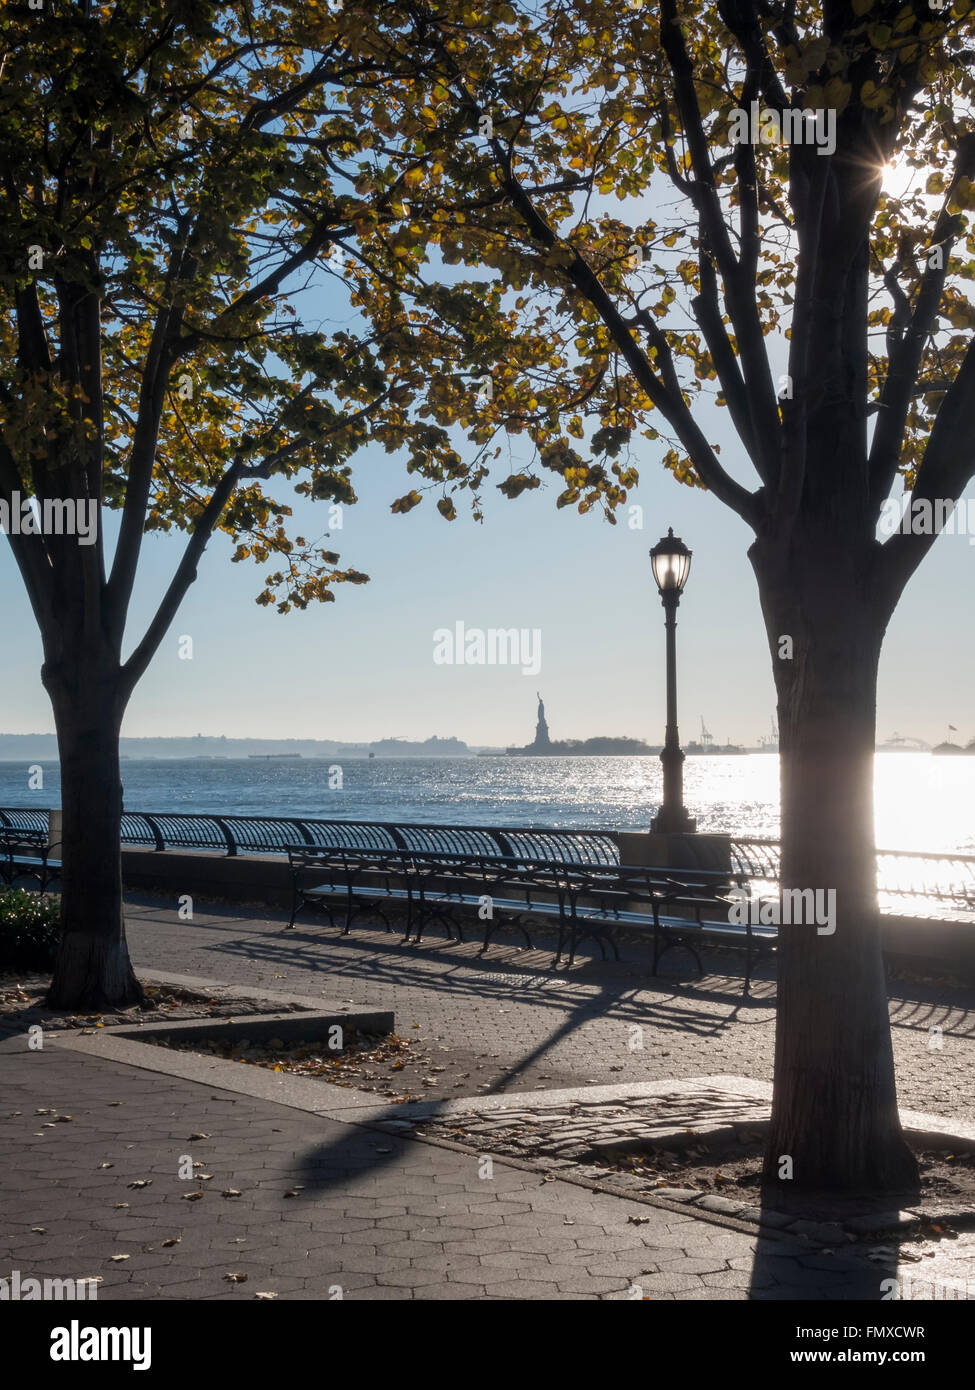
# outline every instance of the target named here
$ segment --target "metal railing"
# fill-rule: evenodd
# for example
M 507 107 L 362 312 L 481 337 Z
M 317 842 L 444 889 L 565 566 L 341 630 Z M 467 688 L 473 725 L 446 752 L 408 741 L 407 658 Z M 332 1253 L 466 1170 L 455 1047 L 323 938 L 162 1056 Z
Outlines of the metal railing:
M 122 844 L 156 849 L 218 849 L 233 857 L 239 853 L 282 853 L 297 845 L 366 850 L 401 849 L 430 853 L 474 853 L 543 860 L 559 859 L 582 864 L 615 864 L 620 858 L 613 832 L 505 827 L 481 827 L 391 822 L 323 820 L 304 818 L 172 813 L 123 812 L 122 820 Z M 46 810 L 0 808 L 0 828 L 47 831 Z
M 47 810 L 18 809 L 0 809 L 0 827 L 32 832 L 47 833 L 49 823 Z
M 879 849 L 877 853 L 877 887 L 881 907 L 888 908 L 892 899 L 938 900 L 965 912 L 975 910 L 975 856 L 957 853 L 932 853 Z M 731 837 L 732 867 L 759 882 L 779 883 L 781 841 L 761 838 Z
M 484 827 L 455 825 L 163 812 L 123 812 L 122 843 L 162 851 L 169 849 L 219 850 L 229 856 L 240 854 L 282 854 L 295 845 L 367 850 L 402 849 L 426 853 L 499 854 L 516 858 L 610 865 L 620 862 L 617 835 L 611 831 L 513 827 Z M 881 850 L 877 852 L 878 890 L 881 906 L 890 911 L 893 899 L 902 911 L 905 899 L 936 901 L 962 911 L 975 911 L 975 856 L 952 853 L 942 854 Z M 780 841 L 757 837 L 731 836 L 731 868 L 760 884 L 778 884 L 780 874 Z M 45 833 L 48 827 L 47 809 L 5 808 L 0 809 L 0 828 Z

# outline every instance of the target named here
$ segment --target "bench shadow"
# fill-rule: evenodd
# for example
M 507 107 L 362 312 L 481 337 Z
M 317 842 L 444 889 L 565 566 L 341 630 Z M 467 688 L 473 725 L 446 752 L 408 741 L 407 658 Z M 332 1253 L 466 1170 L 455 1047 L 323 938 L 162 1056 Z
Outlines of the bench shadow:
M 350 980 L 394 988 L 417 986 L 416 959 L 442 967 L 428 985 L 440 995 L 524 1003 L 559 1014 L 560 1020 L 546 1041 L 514 1068 L 504 1087 L 588 1020 L 604 1017 L 610 1010 L 623 1024 L 712 1038 L 735 1022 L 767 1027 L 774 1017 L 774 983 L 757 976 L 751 996 L 742 996 L 742 974 L 720 976 L 722 988 L 679 976 L 673 970 L 649 977 L 647 964 L 635 957 L 625 961 L 579 960 L 571 969 L 554 967 L 554 946 L 550 950 L 492 946 L 492 954 L 474 953 L 475 942 L 446 944 L 429 935 L 419 944 L 405 944 L 382 930 L 361 927 L 344 936 L 329 928 L 301 926 L 269 935 L 267 927 L 277 925 L 270 919 L 244 940 L 223 938 L 204 948 L 217 954 L 244 957 L 274 971 L 301 969 L 313 974 L 327 971 L 330 981 Z M 217 915 L 229 925 L 241 923 L 241 915 L 231 910 Z M 710 1003 L 716 1011 L 711 1017 L 699 1013 L 700 1002 Z
M 409 983 L 409 963 L 415 951 L 434 963 L 489 975 L 503 972 L 508 980 L 523 972 L 526 982 L 518 988 L 531 992 L 530 1002 L 558 1007 L 564 1002 L 555 985 L 564 979 L 568 987 L 596 984 L 610 993 L 615 979 L 618 994 L 671 991 L 670 1001 L 641 1001 L 650 1021 L 667 1028 L 670 1012 L 704 1035 L 729 1023 L 766 1023 L 775 1011 L 774 963 L 764 962 L 754 971 L 750 995 L 742 994 L 743 972 L 730 949 L 712 948 L 703 954 L 708 973 L 701 979 L 672 965 L 675 953 L 658 976 L 650 975 L 646 955 L 623 943 L 624 962 L 580 959 L 571 970 L 553 965 L 554 945 L 529 948 L 508 946 L 502 938 L 495 938 L 488 952 L 481 952 L 478 942 L 441 942 L 438 937 L 424 936 L 421 946 L 401 944 L 397 935 L 387 935 L 380 924 L 359 923 L 348 936 L 341 936 L 326 923 L 301 923 L 278 942 L 268 936 L 269 929 L 284 930 L 285 915 L 256 918 L 248 907 L 215 903 L 206 905 L 205 916 L 238 928 L 245 923 L 253 927 L 245 942 L 220 940 L 206 944 L 207 951 L 260 958 L 267 963 L 317 971 L 322 970 L 321 949 L 340 949 L 345 959 L 330 958 L 325 968 L 338 978 L 347 975 L 398 985 Z M 960 1037 L 975 1036 L 975 989 L 921 980 L 893 979 L 887 983 L 892 1027 L 915 1031 L 925 1028 Z M 706 1028 L 679 1009 L 680 997 L 728 1010 L 727 1016 Z M 478 992 L 482 982 L 438 975 L 436 987 L 460 993 Z M 163 908 L 158 897 L 147 894 L 126 894 L 127 904 L 152 912 Z M 532 939 L 547 940 L 545 931 L 534 930 Z M 165 908 L 165 917 L 171 921 L 173 909 Z M 760 1018 L 751 1018 L 748 1011 L 759 1011 Z
M 239 907 L 214 903 L 205 909 L 220 937 L 203 948 L 213 953 L 254 958 L 266 965 L 328 973 L 328 977 L 403 986 L 418 984 L 414 963 L 419 956 L 443 968 L 427 979 L 428 987 L 457 998 L 494 996 L 559 1012 L 552 1031 L 499 1074 L 480 1096 L 506 1092 L 553 1048 L 589 1020 L 612 1010 L 621 1022 L 709 1037 L 736 1021 L 767 1026 L 774 1017 L 774 982 L 760 972 L 754 978 L 754 996 L 741 997 L 742 973 L 720 975 L 721 983 L 682 978 L 672 971 L 653 977 L 640 959 L 580 962 L 570 970 L 554 968 L 551 949 L 508 948 L 497 941 L 487 955 L 471 953 L 477 942 L 448 944 L 428 935 L 420 945 L 403 946 L 395 937 L 363 922 L 346 937 L 326 925 L 301 924 L 283 936 L 284 917 L 257 920 Z M 880 1258 L 869 1261 L 841 1245 L 832 1252 L 762 1232 L 755 1240 L 749 1279 L 749 1299 L 796 1301 L 879 1301 L 886 1298 L 898 1277 L 900 1238 L 890 1235 L 871 1243 L 881 1246 Z M 416 1155 L 416 1143 L 404 1135 L 412 1104 L 385 1105 L 377 1096 L 377 1110 L 367 1123 L 347 1123 L 335 1139 L 312 1147 L 298 1159 L 299 1180 L 308 1196 L 325 1196 L 354 1184 L 353 1198 L 367 1202 L 388 1168 Z M 975 998 L 970 990 L 953 990 L 954 999 L 946 1002 L 937 984 L 899 980 L 889 983 L 893 1026 L 914 1029 L 937 1025 L 965 1037 L 975 1029 Z M 437 1195 L 464 1190 L 465 1181 L 436 1183 L 425 1177 L 431 1192 L 421 1200 L 436 1219 Z M 453 1098 L 422 1101 L 422 1114 L 442 1117 Z M 727 1013 L 706 1019 L 681 1002 L 706 1002 Z M 160 908 L 158 897 L 127 895 L 127 901 L 156 913 Z M 781 1204 L 768 1193 L 762 1195 L 762 1215 L 774 1220 Z M 226 936 L 245 922 L 253 928 L 244 941 Z M 407 1187 L 401 1204 L 408 1209 L 421 1204 Z M 643 998 L 644 991 L 669 992 L 667 998 Z M 478 1153 L 466 1153 L 475 1175 Z M 404 1134 L 382 1128 L 392 1121 Z M 411 1225 L 403 1225 L 403 1238 L 410 1238 Z

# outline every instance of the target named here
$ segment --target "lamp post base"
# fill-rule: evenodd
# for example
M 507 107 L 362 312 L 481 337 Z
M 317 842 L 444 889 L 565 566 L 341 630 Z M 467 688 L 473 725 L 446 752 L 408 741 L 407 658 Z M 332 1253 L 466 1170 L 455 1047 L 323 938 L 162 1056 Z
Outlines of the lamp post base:
M 648 832 L 619 831 L 618 838 L 621 863 L 673 869 L 702 869 L 725 872 L 731 870 L 731 844 L 729 835 L 710 833 L 659 833 L 655 829 Z
M 662 808 L 660 812 L 651 822 L 651 829 L 654 834 L 689 834 L 696 833 L 696 819 L 692 817 L 682 807 L 676 809 Z

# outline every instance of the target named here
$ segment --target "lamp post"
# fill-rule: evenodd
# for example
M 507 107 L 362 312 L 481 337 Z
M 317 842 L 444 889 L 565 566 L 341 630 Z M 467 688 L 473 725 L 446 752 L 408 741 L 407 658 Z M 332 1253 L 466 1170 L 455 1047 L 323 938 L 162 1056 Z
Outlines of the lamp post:
M 677 723 L 676 638 L 676 612 L 689 572 L 692 553 L 670 527 L 667 535 L 650 552 L 652 570 L 665 612 L 666 647 L 667 717 L 664 747 L 660 755 L 663 771 L 663 801 L 659 812 L 652 822 L 652 830 L 657 833 L 693 833 L 697 822 L 689 816 L 683 804 L 683 764 L 685 756 L 680 747 Z

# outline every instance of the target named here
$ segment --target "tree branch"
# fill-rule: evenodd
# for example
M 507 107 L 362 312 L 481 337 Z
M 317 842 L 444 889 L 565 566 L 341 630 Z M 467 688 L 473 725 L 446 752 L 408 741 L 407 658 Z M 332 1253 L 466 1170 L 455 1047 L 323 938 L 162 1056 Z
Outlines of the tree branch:
M 968 346 L 965 358 L 935 418 L 913 492 L 912 499 L 933 502 L 951 500 L 956 502 L 975 474 L 975 341 Z M 882 545 L 878 565 L 880 590 L 892 611 L 906 583 L 933 544 L 937 536 L 898 531 Z
M 121 668 L 121 689 L 127 698 L 149 665 L 197 574 L 197 567 L 207 544 L 238 482 L 245 471 L 239 460 L 231 465 L 222 476 L 193 529 L 190 539 L 174 575 L 144 636 Z
M 910 406 L 927 339 L 936 325 L 953 243 L 962 230 L 962 219 L 948 212 L 949 203 L 958 181 L 975 173 L 975 137 L 969 136 L 962 140 L 957 151 L 953 176 L 932 234 L 931 245 L 941 249 L 941 266 L 933 265 L 929 257 L 913 312 L 896 278 L 897 264 L 884 278 L 895 299 L 897 327 L 904 327 L 903 336 L 888 349 L 888 371 L 880 397 L 881 408 L 870 451 L 871 497 L 878 509 L 889 493 L 897 473 Z
M 743 261 L 737 260 L 723 213 L 695 87 L 693 67 L 684 40 L 674 0 L 661 0 L 660 27 L 661 43 L 672 72 L 675 99 L 690 156 L 694 180 L 688 187 L 724 286 L 725 301 L 736 339 L 752 425 L 749 435 L 754 451 L 752 459 L 761 479 L 768 484 L 777 478 L 780 466 L 779 447 L 781 424 L 756 296 L 757 230 L 754 207 L 757 198 L 753 152 L 735 157 L 743 222 Z M 753 71 L 747 81 L 758 83 L 758 74 Z

